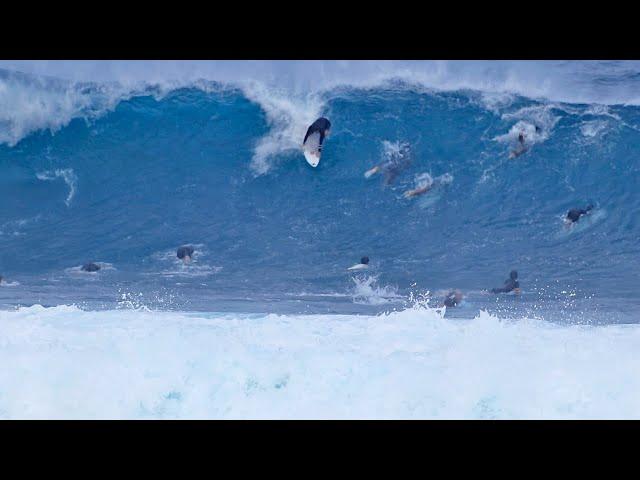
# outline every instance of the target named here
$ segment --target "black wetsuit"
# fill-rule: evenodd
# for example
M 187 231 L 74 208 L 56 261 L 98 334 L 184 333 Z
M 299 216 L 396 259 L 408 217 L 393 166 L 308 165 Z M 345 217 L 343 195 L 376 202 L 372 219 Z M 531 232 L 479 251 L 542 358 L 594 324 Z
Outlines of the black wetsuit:
M 188 256 L 188 257 L 192 257 L 194 252 L 194 248 L 191 246 L 183 246 L 177 249 L 177 258 L 182 259 Z
M 304 138 L 303 144 L 306 143 L 308 137 L 315 132 L 319 132 L 320 136 L 319 145 L 319 149 L 321 149 L 326 133 L 331 128 L 331 124 L 329 120 L 323 117 L 316 120 L 308 129 Z
M 567 214 L 567 219 L 574 223 L 578 221 L 581 216 L 584 215 L 588 214 L 589 212 L 592 208 L 590 207 L 585 208 L 587 209 L 571 209 Z
M 493 293 L 508 293 L 519 287 L 519 283 L 517 279 L 511 278 L 510 278 L 505 281 L 504 286 L 505 287 L 499 288 L 495 288 L 490 291 Z
M 100 270 L 101 268 L 100 266 L 94 263 L 87 263 L 81 267 L 82 270 L 88 272 L 95 272 Z

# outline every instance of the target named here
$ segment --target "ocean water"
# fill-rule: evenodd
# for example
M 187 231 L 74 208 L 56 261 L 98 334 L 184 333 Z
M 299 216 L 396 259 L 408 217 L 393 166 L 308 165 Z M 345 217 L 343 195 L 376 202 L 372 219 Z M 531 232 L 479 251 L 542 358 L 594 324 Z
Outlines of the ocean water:
M 638 62 L 34 62 L 0 61 L 0 276 L 0 362 L 11 367 L 0 372 L 0 418 L 640 418 L 640 353 L 639 245 L 640 66 Z M 299 148 L 307 126 L 322 114 L 333 122 L 318 168 L 308 167 Z M 517 268 L 523 295 L 490 295 L 486 290 L 500 285 Z M 568 230 L 562 220 L 568 209 L 594 204 L 593 213 Z M 453 287 L 464 293 L 458 308 L 441 309 L 442 298 Z M 396 171 L 364 178 L 366 170 L 401 157 Z M 193 262 L 185 267 L 174 254 L 183 243 L 196 247 Z M 515 159 L 508 159 L 523 131 L 530 150 Z M 367 254 L 371 268 L 354 274 L 345 270 Z M 422 197 L 404 198 L 405 191 L 428 184 L 434 187 Z M 97 273 L 84 273 L 79 267 L 90 260 L 103 266 Z

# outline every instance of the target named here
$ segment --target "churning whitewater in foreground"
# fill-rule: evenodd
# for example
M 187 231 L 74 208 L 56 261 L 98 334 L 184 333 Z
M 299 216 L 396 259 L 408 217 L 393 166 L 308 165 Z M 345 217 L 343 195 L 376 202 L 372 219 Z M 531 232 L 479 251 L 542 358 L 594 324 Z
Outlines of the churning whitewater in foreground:
M 102 418 L 327 419 L 561 419 L 640 418 L 640 362 L 639 357 L 640 329 L 637 325 L 583 326 L 560 326 L 537 320 L 500 320 L 483 312 L 473 320 L 449 320 L 433 309 L 416 308 L 381 316 L 216 315 L 139 311 L 84 312 L 73 307 L 46 308 L 35 306 L 12 312 L 0 312 L 0 361 L 5 367 L 0 370 L 0 418 Z
M 0 363 L 0 418 L 639 418 L 640 300 L 637 291 L 640 251 L 640 166 L 640 62 L 34 62 L 0 61 Z M 318 168 L 309 167 L 299 149 L 307 127 L 321 115 L 333 123 Z M 522 296 L 488 294 L 487 289 L 500 286 L 512 268 L 518 270 Z M 595 209 L 570 230 L 562 223 L 567 211 L 591 204 Z M 455 309 L 436 310 L 450 289 L 459 289 L 465 298 Z M 193 261 L 186 266 L 175 255 L 181 244 L 194 247 Z M 526 136 L 527 153 L 509 159 L 521 133 Z M 396 173 L 364 174 L 401 158 Z M 346 271 L 364 255 L 371 259 L 368 270 Z M 413 199 L 407 191 L 431 185 L 429 193 Z M 102 267 L 94 273 L 81 270 L 88 261 Z

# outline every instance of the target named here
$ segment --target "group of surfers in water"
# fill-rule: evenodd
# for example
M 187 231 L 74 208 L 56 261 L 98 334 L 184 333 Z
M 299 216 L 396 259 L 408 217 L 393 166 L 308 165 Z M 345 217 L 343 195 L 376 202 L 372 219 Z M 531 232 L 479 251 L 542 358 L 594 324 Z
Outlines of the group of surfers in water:
M 377 174 L 383 174 L 385 178 L 385 185 L 393 182 L 400 172 L 408 166 L 410 157 L 408 145 L 404 145 L 396 152 L 383 162 L 364 172 L 365 179 Z M 331 124 L 328 119 L 321 117 L 308 127 L 303 143 L 303 146 L 309 136 L 317 132 L 320 138 L 318 148 L 320 152 L 325 138 L 329 135 Z M 494 294 L 508 294 L 512 292 L 518 296 L 521 292 L 517 270 L 512 270 L 502 287 L 493 288 L 487 291 Z M 564 219 L 566 226 L 570 228 L 584 216 L 590 214 L 593 209 L 593 205 L 589 205 L 585 208 L 574 208 L 568 211 Z M 404 198 L 411 198 L 426 194 L 438 183 L 427 177 L 426 181 L 422 181 L 414 188 L 403 193 Z M 518 135 L 516 147 L 509 154 L 510 159 L 517 158 L 529 150 L 525 134 L 522 130 Z M 442 302 L 442 306 L 449 307 L 456 307 L 462 302 L 463 296 L 459 289 L 448 291 Z M 358 271 L 367 269 L 369 265 L 369 256 L 363 256 L 359 263 L 349 267 L 347 271 Z M 536 125 L 535 130 L 536 134 L 541 133 L 541 128 Z
M 400 149 L 383 162 L 366 171 L 364 177 L 369 178 L 377 174 L 384 174 L 386 184 L 392 183 L 401 171 L 409 165 L 410 154 L 408 145 L 403 145 Z M 319 134 L 318 152 L 321 151 L 325 138 L 330 134 L 331 123 L 326 117 L 320 117 L 309 126 L 303 141 L 303 145 L 314 132 Z M 502 287 L 494 288 L 488 291 L 495 294 L 507 294 L 512 292 L 517 295 L 521 293 L 517 270 L 512 270 Z M 437 183 L 429 177 L 421 182 L 413 189 L 405 191 L 403 195 L 406 198 L 412 198 L 428 193 Z M 564 220 L 567 227 L 573 226 L 582 217 L 590 214 L 593 209 L 593 205 L 589 205 L 585 208 L 574 208 L 568 211 Z M 195 250 L 192 245 L 185 245 L 178 248 L 175 256 L 186 265 L 191 263 Z M 463 296 L 459 290 L 450 290 L 443 299 L 442 305 L 448 307 L 456 307 L 461 303 Z M 510 154 L 509 158 L 515 158 L 526 152 L 529 148 L 523 131 L 518 134 L 517 146 Z M 366 270 L 369 266 L 369 257 L 363 256 L 359 263 L 349 267 L 348 271 Z M 90 262 L 81 266 L 82 271 L 91 273 L 98 272 L 103 267 L 98 263 Z M 536 133 L 540 133 L 540 128 L 535 126 Z M 0 274 L 0 286 L 3 282 L 3 278 Z

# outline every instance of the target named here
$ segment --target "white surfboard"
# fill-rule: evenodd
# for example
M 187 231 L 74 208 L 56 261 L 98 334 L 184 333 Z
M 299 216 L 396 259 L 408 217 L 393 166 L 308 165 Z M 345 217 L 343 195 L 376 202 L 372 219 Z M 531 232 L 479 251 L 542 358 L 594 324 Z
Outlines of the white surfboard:
M 355 270 L 360 270 L 367 269 L 368 267 L 368 265 L 360 263 L 352 266 L 347 269 L 348 270 L 352 271 Z
M 306 160 L 311 166 L 315 168 L 319 163 L 321 155 L 320 144 L 320 132 L 313 132 L 307 139 L 303 146 L 303 152 Z
M 311 152 L 309 152 L 305 150 L 304 155 L 306 160 L 309 164 L 310 165 L 315 168 L 319 164 L 320 158 L 320 154 L 315 154 Z

